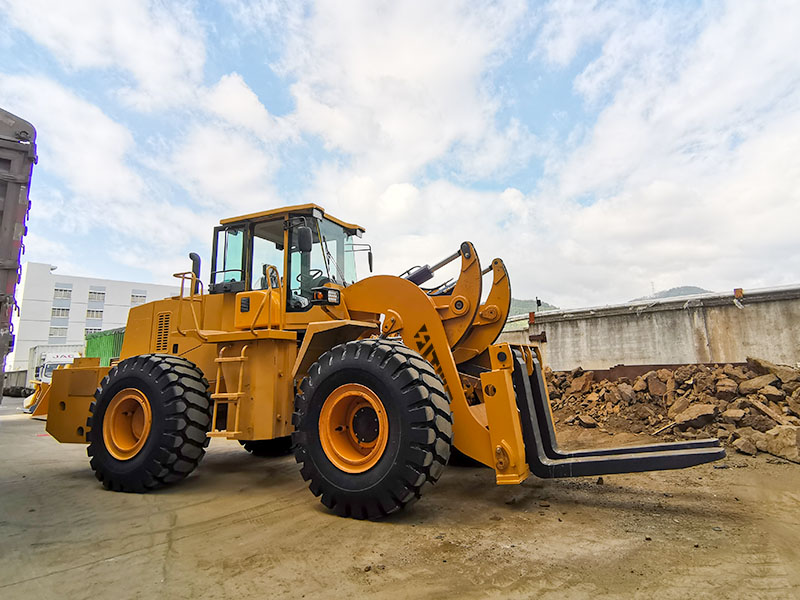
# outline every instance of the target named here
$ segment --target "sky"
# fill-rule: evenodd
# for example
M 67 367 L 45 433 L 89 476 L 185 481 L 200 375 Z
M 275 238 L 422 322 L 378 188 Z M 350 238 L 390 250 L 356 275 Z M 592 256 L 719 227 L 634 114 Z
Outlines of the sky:
M 188 251 L 202 255 L 206 278 L 213 226 L 222 218 L 311 201 L 344 220 L 364 226 L 375 255 L 375 273 L 399 274 L 411 265 L 435 263 L 471 240 L 484 264 L 499 255 L 508 267 L 515 298 L 539 297 L 564 309 L 621 302 L 674 286 L 695 285 L 716 291 L 796 284 L 800 278 L 800 54 L 798 1 L 612 2 L 361 1 L 223 0 L 215 1 L 0 0 L 0 105 L 37 127 L 39 164 L 34 168 L 25 260 L 51 263 L 66 274 L 171 284 L 171 273 L 189 270 Z

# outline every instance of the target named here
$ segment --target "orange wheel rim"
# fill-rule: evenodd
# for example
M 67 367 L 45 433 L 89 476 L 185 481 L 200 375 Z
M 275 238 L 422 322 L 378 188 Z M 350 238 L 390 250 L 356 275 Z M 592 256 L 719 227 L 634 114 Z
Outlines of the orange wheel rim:
M 127 388 L 120 391 L 113 397 L 106 410 L 103 422 L 103 437 L 106 448 L 113 457 L 119 460 L 128 460 L 137 455 L 147 440 L 152 424 L 152 414 L 150 404 L 145 395 L 139 390 L 132 388 Z
M 358 384 L 345 384 L 335 389 L 325 400 L 319 417 L 319 429 L 321 444 L 326 456 L 337 468 L 348 473 L 362 473 L 375 466 L 384 453 L 388 439 L 388 419 L 385 408 L 379 397 L 368 387 Z

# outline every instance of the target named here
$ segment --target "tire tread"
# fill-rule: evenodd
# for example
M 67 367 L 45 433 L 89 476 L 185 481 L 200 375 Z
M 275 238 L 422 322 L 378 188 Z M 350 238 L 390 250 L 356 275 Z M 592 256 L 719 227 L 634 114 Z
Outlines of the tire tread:
M 296 461 L 300 464 L 302 476 L 315 496 L 320 496 L 323 504 L 341 516 L 374 519 L 384 517 L 398 511 L 419 499 L 425 488 L 438 480 L 449 458 L 452 438 L 452 415 L 447 394 L 443 383 L 431 364 L 401 341 L 378 338 L 352 341 L 336 346 L 323 354 L 310 368 L 298 387 L 292 419 L 295 431 L 292 435 Z M 318 471 L 304 448 L 307 436 L 303 428 L 314 390 L 320 385 L 335 362 L 347 358 L 373 363 L 393 381 L 404 382 L 398 388 L 407 405 L 403 407 L 411 417 L 411 439 L 408 456 L 398 480 L 388 483 L 387 492 L 357 506 L 352 502 L 339 502 L 334 491 L 327 488 L 325 478 Z
M 208 383 L 199 368 L 185 358 L 160 354 L 149 354 L 128 358 L 113 366 L 95 392 L 95 399 L 90 406 L 87 426 L 91 429 L 104 392 L 114 380 L 134 374 L 153 381 L 158 389 L 167 416 L 165 430 L 158 442 L 158 447 L 152 450 L 143 468 L 123 476 L 104 468 L 97 453 L 104 450 L 101 432 L 87 431 L 87 453 L 96 477 L 106 489 L 127 492 L 146 492 L 182 480 L 196 468 L 204 456 L 209 440 L 206 434 L 210 429 L 213 404 L 208 393 Z

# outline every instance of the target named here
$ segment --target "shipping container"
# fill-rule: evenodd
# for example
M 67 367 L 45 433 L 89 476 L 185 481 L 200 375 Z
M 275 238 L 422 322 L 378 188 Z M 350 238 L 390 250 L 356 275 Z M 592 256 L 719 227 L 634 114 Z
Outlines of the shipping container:
M 102 366 L 110 366 L 110 362 L 119 358 L 121 351 L 125 329 L 123 326 L 122 328 L 113 329 L 89 334 L 86 337 L 87 342 L 86 347 L 86 357 L 100 357 Z

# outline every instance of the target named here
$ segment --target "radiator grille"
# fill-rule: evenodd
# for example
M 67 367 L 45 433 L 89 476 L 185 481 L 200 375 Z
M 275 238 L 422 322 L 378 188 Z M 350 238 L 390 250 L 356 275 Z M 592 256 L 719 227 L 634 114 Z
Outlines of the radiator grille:
M 155 345 L 155 352 L 167 352 L 168 348 L 168 344 L 171 312 L 163 312 L 157 314 L 157 325 Z

